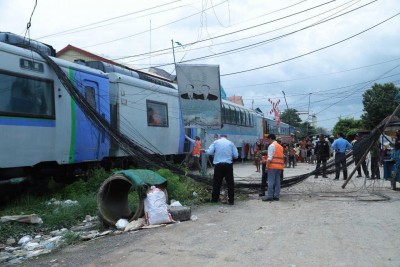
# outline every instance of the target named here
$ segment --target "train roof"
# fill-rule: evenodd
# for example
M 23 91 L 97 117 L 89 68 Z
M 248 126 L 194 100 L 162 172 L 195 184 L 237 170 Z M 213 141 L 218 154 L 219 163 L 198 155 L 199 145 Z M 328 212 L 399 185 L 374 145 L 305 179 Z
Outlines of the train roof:
M 0 32 L 0 42 L 6 43 L 12 45 L 19 46 L 17 47 L 29 48 L 29 47 L 40 50 L 41 51 L 46 54 L 46 55 L 55 57 L 56 53 L 55 49 L 51 46 L 47 44 L 36 41 L 13 33 L 7 32 Z
M 172 84 L 159 78 L 152 75 L 141 72 L 118 66 L 108 63 L 100 61 L 86 61 L 82 63 L 92 68 L 98 69 L 106 73 L 117 73 L 121 74 L 146 81 L 166 87 L 176 89 Z

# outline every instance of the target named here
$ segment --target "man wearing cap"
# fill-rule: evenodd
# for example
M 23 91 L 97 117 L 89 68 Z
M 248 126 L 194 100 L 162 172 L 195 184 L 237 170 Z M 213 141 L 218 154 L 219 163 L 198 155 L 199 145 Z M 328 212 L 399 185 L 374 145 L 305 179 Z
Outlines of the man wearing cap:
M 344 178 L 342 179 L 346 180 L 347 178 L 346 153 L 345 155 L 346 150 L 350 149 L 353 147 L 352 146 L 348 141 L 343 138 L 344 134 L 340 132 L 337 136 L 338 138 L 333 142 L 332 147 L 335 152 L 335 172 L 336 170 L 335 180 L 338 180 L 340 175 L 340 171 L 343 170 L 343 174 Z
M 233 206 L 234 202 L 234 188 L 233 165 L 233 159 L 238 159 L 238 151 L 236 147 L 232 142 L 228 140 L 226 135 L 221 134 L 219 139 L 215 140 L 210 146 L 207 150 L 204 150 L 207 155 L 214 155 L 213 163 L 214 167 L 213 186 L 211 202 L 218 202 L 220 195 L 220 191 L 222 183 L 223 178 L 225 178 L 228 190 L 228 204 Z
M 268 159 L 266 165 L 266 169 L 268 173 L 268 193 L 267 197 L 262 199 L 264 201 L 279 201 L 280 196 L 281 178 L 281 174 L 284 167 L 284 159 L 283 148 L 276 140 L 275 134 L 269 134 L 268 137 L 270 144 L 268 148 Z
M 361 159 L 363 155 L 364 151 L 357 147 L 360 145 L 360 142 L 359 142 L 362 138 L 360 134 L 358 133 L 356 133 L 355 138 L 352 142 L 353 150 L 353 156 L 355 164 L 355 166 L 357 166 Z M 355 177 L 359 178 L 362 177 L 361 168 L 362 167 L 364 174 L 367 177 L 365 178 L 370 178 L 367 165 L 365 159 L 361 162 L 361 166 L 358 166 L 357 171 L 358 175 Z

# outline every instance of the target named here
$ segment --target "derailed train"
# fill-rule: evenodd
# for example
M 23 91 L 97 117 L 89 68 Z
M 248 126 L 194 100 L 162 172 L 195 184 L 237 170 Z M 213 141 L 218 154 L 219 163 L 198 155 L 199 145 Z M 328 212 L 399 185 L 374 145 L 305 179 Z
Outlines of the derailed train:
M 10 33 L 0 33 L 0 190 L 10 185 L 26 181 L 46 184 L 50 176 L 57 180 L 68 180 L 85 173 L 92 166 L 124 162 L 128 155 L 101 129 L 93 125 L 68 92 L 54 71 L 40 55 L 28 48 L 19 46 L 28 43 L 24 38 Z M 168 157 L 183 155 L 190 151 L 190 145 L 185 139 L 185 134 L 192 136 L 199 134 L 197 129 L 187 129 L 183 128 L 176 84 L 152 76 L 97 61 L 78 64 L 56 58 L 54 49 L 50 46 L 31 40 L 29 44 L 50 55 L 52 59 L 67 75 L 72 83 L 96 111 L 108 121 L 111 126 L 139 144 L 149 152 L 164 155 Z M 216 134 L 227 134 L 240 150 L 247 144 L 251 144 L 268 132 L 271 121 L 250 109 L 222 100 L 222 117 L 223 127 L 219 130 L 207 131 L 205 138 L 205 148 L 213 141 Z M 289 136 L 289 126 L 284 124 L 279 129 Z M 157 115 L 157 120 L 151 119 Z

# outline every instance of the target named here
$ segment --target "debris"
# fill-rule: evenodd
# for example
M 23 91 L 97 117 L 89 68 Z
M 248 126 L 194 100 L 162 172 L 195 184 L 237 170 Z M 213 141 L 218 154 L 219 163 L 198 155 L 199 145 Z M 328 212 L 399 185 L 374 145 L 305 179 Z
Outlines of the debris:
M 32 238 L 32 237 L 28 235 L 23 237 L 18 241 L 18 242 L 19 245 L 23 245 L 33 239 Z
M 124 230 L 125 228 L 128 224 L 129 223 L 128 220 L 124 219 L 119 219 L 115 225 L 118 230 Z
M 170 211 L 171 217 L 172 215 L 173 220 L 178 221 L 186 221 L 190 220 L 191 216 L 191 208 L 186 206 L 171 206 Z
M 136 220 L 129 222 L 130 223 L 126 226 L 124 231 L 126 232 L 128 231 L 132 231 L 140 229 L 141 227 L 145 225 L 145 221 L 144 218 L 138 218 L 140 219 Z
M 168 211 L 168 206 L 166 203 L 166 197 L 164 192 L 160 189 L 152 185 L 150 190 L 147 194 L 147 196 L 144 200 L 145 217 L 148 225 L 154 225 L 173 222 L 171 215 Z
M 17 215 L 7 216 L 3 216 L 0 218 L 0 222 L 5 223 L 3 222 L 15 221 L 25 223 L 38 224 L 42 224 L 43 222 L 43 221 L 39 216 L 35 214 L 30 214 L 32 215 Z

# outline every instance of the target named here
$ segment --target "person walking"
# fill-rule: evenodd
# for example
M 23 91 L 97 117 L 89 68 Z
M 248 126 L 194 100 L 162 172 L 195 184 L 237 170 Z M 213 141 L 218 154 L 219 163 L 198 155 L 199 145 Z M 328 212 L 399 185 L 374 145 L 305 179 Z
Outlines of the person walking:
M 265 192 L 267 183 L 267 173 L 266 166 L 268 158 L 268 154 L 266 150 L 264 150 L 261 152 L 262 158 L 262 167 L 261 186 L 261 191 L 259 195 L 260 196 L 265 196 Z
M 293 144 L 293 146 L 291 145 L 289 149 L 289 162 L 288 167 L 290 168 L 292 165 L 292 168 L 295 168 L 295 164 L 296 152 L 294 146 Z
M 227 139 L 227 135 L 221 134 L 220 139 L 216 140 L 210 145 L 208 149 L 203 151 L 208 155 L 214 155 L 213 162 L 214 166 L 213 187 L 212 193 L 211 202 L 217 202 L 219 201 L 221 186 L 224 177 L 226 182 L 228 190 L 228 205 L 234 205 L 234 188 L 233 165 L 233 159 L 238 159 L 238 150 L 235 145 L 231 141 Z
M 355 138 L 352 142 L 353 150 L 353 155 L 355 166 L 357 166 L 360 161 L 362 157 L 364 152 L 360 149 L 357 148 L 357 146 L 361 143 L 359 142 L 362 138 L 361 136 L 358 132 L 355 136 Z M 357 169 L 357 174 L 358 172 L 357 178 L 358 178 L 362 177 L 361 168 L 362 166 L 362 169 L 366 178 L 369 178 L 370 177 L 365 159 L 361 162 L 361 164 Z
M 260 172 L 260 167 L 262 155 L 261 157 L 261 146 L 260 141 L 257 141 L 254 146 L 254 163 L 256 167 L 256 172 Z
M 325 136 L 323 134 L 319 134 L 319 139 L 316 143 L 315 148 L 315 153 L 317 161 L 316 169 L 315 178 L 318 178 L 318 176 L 321 172 L 321 161 L 322 163 L 322 176 L 323 178 L 327 178 L 326 171 L 326 163 L 330 156 L 330 148 L 329 143 L 325 140 Z
M 375 141 L 370 151 L 371 159 L 371 179 L 380 179 L 380 171 L 379 167 L 380 161 L 380 153 L 379 142 L 377 141 Z
M 200 163 L 201 147 L 201 144 L 202 146 L 199 136 L 196 136 L 195 139 L 190 138 L 189 136 L 185 135 L 185 138 L 191 142 L 193 146 L 191 154 L 193 162 L 189 167 L 193 167 L 194 166 L 198 169 L 201 174 L 202 170 Z
M 333 142 L 332 147 L 335 152 L 335 170 L 336 174 L 335 176 L 335 180 L 339 180 L 340 172 L 342 169 L 343 173 L 343 179 L 346 180 L 347 178 L 346 153 L 345 155 L 346 150 L 353 148 L 352 147 L 352 146 L 348 141 L 343 138 L 344 134 L 340 132 L 337 136 L 338 138 Z
M 266 170 L 268 173 L 268 196 L 262 199 L 264 201 L 279 201 L 280 196 L 281 178 L 281 174 L 284 168 L 284 159 L 283 148 L 276 140 L 276 136 L 273 134 L 269 134 L 268 137 L 270 144 L 268 148 L 268 158 L 266 166 Z

